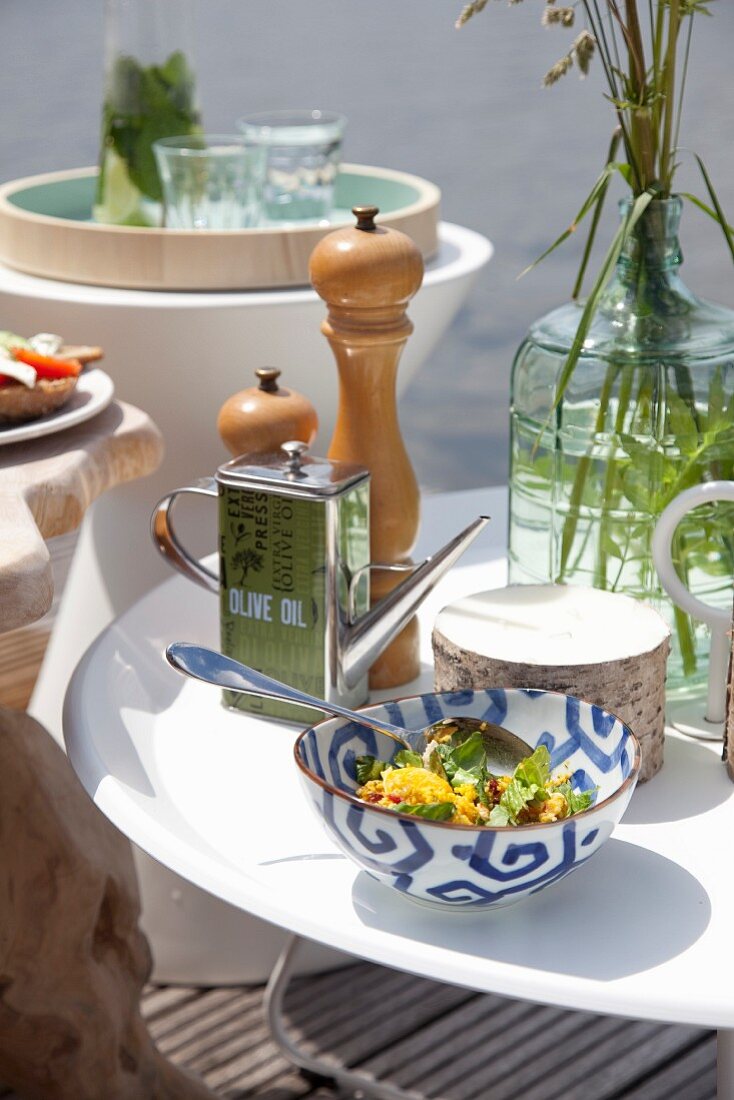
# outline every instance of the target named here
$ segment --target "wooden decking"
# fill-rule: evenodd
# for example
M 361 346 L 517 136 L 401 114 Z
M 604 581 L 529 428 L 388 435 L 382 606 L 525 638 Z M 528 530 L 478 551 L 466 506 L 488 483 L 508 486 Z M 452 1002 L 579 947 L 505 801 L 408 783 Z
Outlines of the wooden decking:
M 287 1018 L 294 1034 L 310 1048 L 438 1100 L 716 1100 L 714 1035 L 700 1028 L 667 1026 L 566 1011 L 471 992 L 414 978 L 362 962 L 341 971 L 294 980 L 286 999 Z M 152 1033 L 163 1053 L 200 1074 L 218 1096 L 236 1100 L 325 1100 L 339 1095 L 327 1086 L 309 1081 L 285 1061 L 271 1040 L 263 1015 L 261 987 L 212 988 L 152 987 L 145 994 L 144 1009 Z M 11 1094 L 0 1091 L 0 1097 L 11 1100 Z

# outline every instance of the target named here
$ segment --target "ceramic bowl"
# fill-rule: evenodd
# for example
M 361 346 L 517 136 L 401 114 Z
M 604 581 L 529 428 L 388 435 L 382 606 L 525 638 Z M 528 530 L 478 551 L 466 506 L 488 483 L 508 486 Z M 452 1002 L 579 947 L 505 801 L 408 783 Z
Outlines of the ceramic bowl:
M 462 826 L 416 818 L 363 802 L 356 798 L 355 758 L 364 753 L 391 760 L 396 745 L 389 737 L 341 719 L 330 719 L 302 733 L 294 746 L 295 759 L 306 795 L 337 846 L 369 875 L 418 903 L 458 911 L 505 906 L 546 888 L 586 862 L 606 842 L 630 801 L 640 768 L 640 743 L 620 719 L 598 707 L 569 696 L 531 689 L 497 690 L 422 695 L 370 707 L 369 712 L 404 727 L 419 728 L 447 716 L 473 715 L 507 726 L 534 748 L 543 743 L 549 749 L 553 768 L 569 764 L 575 787 L 583 790 L 598 787 L 595 803 L 587 811 L 554 823 L 515 827 Z

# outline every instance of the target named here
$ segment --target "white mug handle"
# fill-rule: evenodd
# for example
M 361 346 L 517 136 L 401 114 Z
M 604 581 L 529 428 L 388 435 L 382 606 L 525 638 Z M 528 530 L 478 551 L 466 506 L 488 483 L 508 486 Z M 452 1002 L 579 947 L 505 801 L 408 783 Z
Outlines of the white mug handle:
M 701 484 L 683 491 L 665 508 L 658 520 L 652 540 L 652 558 L 663 588 L 677 605 L 710 627 L 712 633 L 709 663 L 709 681 L 706 720 L 711 723 L 723 722 L 725 715 L 725 689 L 730 648 L 727 635 L 731 627 L 731 612 L 712 607 L 693 596 L 680 579 L 674 568 L 672 557 L 672 543 L 677 526 L 688 512 L 704 503 L 721 500 L 734 501 L 734 481 L 719 480 Z

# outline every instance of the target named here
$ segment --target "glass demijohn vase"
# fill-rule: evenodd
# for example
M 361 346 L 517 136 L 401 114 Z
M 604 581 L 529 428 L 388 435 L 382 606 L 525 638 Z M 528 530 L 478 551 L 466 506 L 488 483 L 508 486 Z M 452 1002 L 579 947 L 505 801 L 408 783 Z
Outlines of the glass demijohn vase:
M 696 297 L 681 282 L 678 231 L 682 200 L 674 197 L 651 202 L 624 248 L 563 396 L 554 411 L 556 388 L 580 321 L 582 306 L 574 302 L 552 312 L 532 326 L 515 359 L 512 382 L 509 565 L 511 583 L 576 583 L 624 593 L 652 602 L 671 624 L 672 648 L 668 676 L 668 697 L 682 697 L 699 688 L 706 675 L 707 629 L 673 607 L 660 588 L 651 560 L 651 540 L 657 516 L 681 490 L 706 480 L 734 477 L 734 312 Z M 673 557 L 680 576 L 701 599 L 716 606 L 731 607 L 734 566 L 734 508 L 717 503 L 693 511 L 678 528 Z
M 161 187 L 152 146 L 157 139 L 201 132 L 194 73 L 191 62 L 191 29 L 189 0 L 107 0 L 106 27 L 106 67 L 99 172 L 93 217 L 99 222 L 136 226 L 156 226 L 161 224 Z

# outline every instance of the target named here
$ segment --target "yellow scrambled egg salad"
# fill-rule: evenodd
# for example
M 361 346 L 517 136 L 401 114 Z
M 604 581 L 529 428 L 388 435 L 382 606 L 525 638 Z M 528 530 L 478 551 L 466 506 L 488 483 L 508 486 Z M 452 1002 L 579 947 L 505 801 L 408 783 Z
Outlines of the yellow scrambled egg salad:
M 575 791 L 568 771 L 552 776 L 548 748 L 540 746 L 517 766 L 512 776 L 490 774 L 481 732 L 477 731 L 464 739 L 430 742 L 423 755 L 407 750 L 398 751 L 391 761 L 381 761 L 372 756 L 361 756 L 356 759 L 357 797 L 363 801 L 395 811 L 433 820 L 465 825 L 511 826 L 556 822 L 586 809 L 594 803 L 596 790 Z

